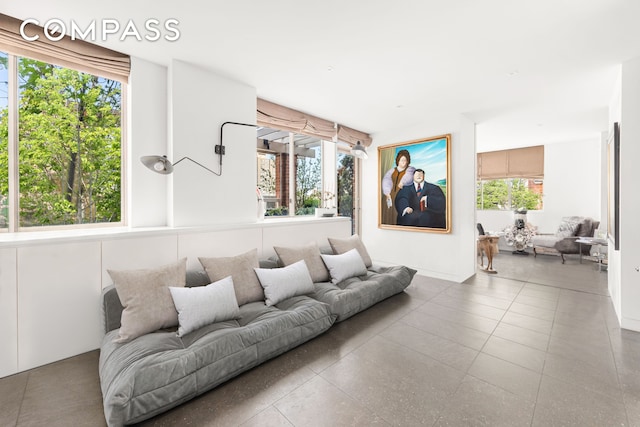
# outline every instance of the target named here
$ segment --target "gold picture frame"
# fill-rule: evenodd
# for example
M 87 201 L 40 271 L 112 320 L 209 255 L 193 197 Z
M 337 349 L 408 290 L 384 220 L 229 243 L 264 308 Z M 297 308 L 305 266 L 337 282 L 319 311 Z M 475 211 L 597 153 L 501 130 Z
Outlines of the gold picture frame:
M 451 233 L 451 134 L 437 136 L 378 147 L 379 194 L 378 211 L 378 227 L 384 229 L 441 233 Z M 420 187 L 421 175 L 424 183 Z

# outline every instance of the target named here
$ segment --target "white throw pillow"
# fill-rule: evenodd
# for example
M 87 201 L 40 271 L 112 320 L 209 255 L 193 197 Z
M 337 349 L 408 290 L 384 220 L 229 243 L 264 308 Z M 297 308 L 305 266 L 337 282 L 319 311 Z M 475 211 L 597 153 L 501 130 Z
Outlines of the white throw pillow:
M 333 284 L 335 284 L 352 277 L 364 275 L 368 272 L 363 260 L 357 249 L 354 248 L 340 255 L 330 255 L 320 254 L 323 260 L 329 270 Z
M 181 337 L 199 328 L 212 323 L 239 318 L 239 309 L 231 275 L 223 279 L 205 286 L 200 286 L 188 288 L 169 287 L 178 315 L 179 326 L 177 335 Z
M 255 268 L 255 272 L 259 279 L 261 285 L 264 289 L 264 293 L 266 298 L 265 302 L 267 306 L 271 306 L 291 297 L 310 293 L 314 292 L 314 288 L 310 273 L 304 260 L 301 260 L 285 267 L 271 269 L 259 268 Z

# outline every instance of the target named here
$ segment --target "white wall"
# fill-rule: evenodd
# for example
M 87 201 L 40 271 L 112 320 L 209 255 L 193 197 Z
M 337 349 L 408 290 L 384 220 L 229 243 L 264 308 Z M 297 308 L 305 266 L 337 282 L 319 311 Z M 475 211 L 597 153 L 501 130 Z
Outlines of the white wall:
M 322 207 L 329 208 L 337 207 L 337 189 L 336 185 L 337 175 L 337 144 L 330 141 L 322 141 L 321 148 L 322 146 L 322 157 L 321 161 L 322 165 L 322 177 L 335 177 L 332 179 L 325 179 L 322 183 L 323 199 L 329 193 L 333 195 L 333 198 L 326 200 L 322 200 Z
M 375 262 L 394 264 L 403 264 L 416 269 L 422 274 L 460 282 L 474 274 L 476 269 L 475 250 L 475 125 L 464 116 L 452 115 L 435 119 L 422 125 L 373 135 L 373 145 L 368 148 L 369 158 L 362 163 L 362 238 Z M 451 148 L 451 181 L 452 233 L 446 234 L 382 229 L 378 228 L 378 206 L 380 199 L 380 186 L 378 172 L 378 158 L 377 147 L 397 143 L 446 134 L 452 133 Z
M 171 183 L 169 225 L 186 226 L 232 223 L 255 222 L 257 217 L 256 176 L 256 146 L 255 127 L 224 125 L 224 144 L 227 152 L 223 157 L 222 176 L 217 176 L 187 160 L 180 163 L 172 174 L 166 177 L 157 175 L 157 179 L 169 179 Z M 211 72 L 180 61 L 173 60 L 169 72 L 169 120 L 171 124 L 169 132 L 171 155 L 174 162 L 185 155 L 218 173 L 220 169 L 219 156 L 214 154 L 214 145 L 219 144 L 221 124 L 228 121 L 255 124 L 257 95 L 254 88 L 221 77 Z
M 614 259 L 615 264 L 613 274 L 617 274 L 620 279 L 621 305 L 621 323 L 624 328 L 640 331 L 640 277 L 640 228 L 637 223 L 640 213 L 640 198 L 638 188 L 640 180 L 640 169 L 637 164 L 640 157 L 640 122 L 638 118 L 640 114 L 640 58 L 636 58 L 622 64 L 621 93 L 620 150 L 620 251 Z
M 608 270 L 607 268 L 609 293 L 617 315 L 622 325 L 622 289 L 620 273 L 621 267 L 620 251 L 616 251 L 611 243 L 608 247 Z M 622 105 L 622 68 L 620 68 L 619 74 L 612 95 L 609 108 L 609 124 L 612 129 L 614 122 L 621 123 L 622 115 L 621 109 Z M 606 182 L 604 192 L 604 201 L 603 218 L 607 217 L 608 211 L 608 167 L 607 148 L 605 143 L 603 156 L 604 156 L 602 167 Z M 607 131 L 605 140 L 608 140 L 609 131 Z M 621 181 L 625 178 L 621 175 Z M 606 218 L 603 222 L 607 224 Z
M 128 101 L 128 110 L 127 123 L 129 130 L 129 138 L 127 142 L 127 159 L 129 175 L 126 180 L 128 197 L 127 206 L 128 224 L 132 227 L 162 226 L 167 224 L 167 199 L 168 193 L 167 180 L 148 170 L 140 161 L 140 156 L 151 155 L 167 155 L 167 68 L 133 57 L 131 67 Z
M 539 233 L 555 233 L 562 217 L 575 215 L 590 217 L 600 221 L 601 215 L 601 149 L 602 141 L 598 139 L 545 145 L 544 172 L 543 209 L 539 211 L 528 211 L 527 216 L 528 222 L 537 227 Z M 499 232 L 513 223 L 513 211 L 500 211 L 478 210 L 477 219 L 487 231 Z
M 17 303 L 17 273 L 16 269 L 17 261 L 17 250 L 14 248 L 0 248 L 0 324 L 3 326 L 0 329 L 0 341 L 2 344 L 0 347 L 0 378 L 17 372 L 18 368 L 18 338 Z
M 180 61 L 173 60 L 169 69 L 137 58 L 132 58 L 129 92 L 129 113 L 127 119 L 129 134 L 127 158 L 129 177 L 127 213 L 130 227 L 207 225 L 224 223 L 255 222 L 257 209 L 255 191 L 255 131 L 253 127 L 225 125 L 224 134 L 226 153 L 223 157 L 222 176 L 217 176 L 187 160 L 180 162 L 172 175 L 162 176 L 149 171 L 140 161 L 140 157 L 146 155 L 166 155 L 173 163 L 186 156 L 216 172 L 220 172 L 219 156 L 214 154 L 214 145 L 219 144 L 221 125 L 227 121 L 256 124 L 256 92 L 254 88 L 221 77 L 211 72 Z

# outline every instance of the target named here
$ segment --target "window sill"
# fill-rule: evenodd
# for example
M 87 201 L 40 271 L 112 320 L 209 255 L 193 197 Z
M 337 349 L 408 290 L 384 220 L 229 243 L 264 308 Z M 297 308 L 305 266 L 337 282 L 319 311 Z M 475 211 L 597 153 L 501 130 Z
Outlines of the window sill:
M 89 241 L 139 237 L 147 237 L 165 235 L 208 232 L 226 230 L 254 228 L 265 228 L 299 224 L 312 222 L 317 223 L 343 221 L 350 221 L 350 217 L 329 217 L 317 218 L 313 216 L 283 217 L 269 217 L 263 221 L 252 223 L 224 224 L 205 226 L 181 227 L 170 227 L 166 226 L 133 228 L 127 227 L 112 227 L 81 229 L 71 229 L 47 231 L 30 231 L 14 233 L 0 233 L 0 248 L 26 246 L 55 243 L 66 243 L 82 241 Z

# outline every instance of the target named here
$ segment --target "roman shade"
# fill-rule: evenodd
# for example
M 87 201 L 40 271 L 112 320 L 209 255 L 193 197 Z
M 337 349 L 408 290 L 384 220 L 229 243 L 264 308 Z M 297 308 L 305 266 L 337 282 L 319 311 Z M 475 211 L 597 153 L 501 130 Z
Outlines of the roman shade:
M 79 39 L 73 40 L 66 34 L 60 41 L 49 40 L 45 35 L 44 28 L 31 23 L 25 26 L 24 32 L 30 36 L 39 36 L 37 40 L 31 41 L 25 40 L 20 33 L 21 20 L 6 15 L 0 14 L 0 50 L 18 56 L 26 57 L 100 76 L 127 84 L 130 71 L 130 56 L 89 43 Z
M 339 124 L 338 126 L 337 139 L 355 146 L 359 140 L 363 146 L 370 146 L 372 142 L 372 138 L 368 134 Z
M 371 146 L 372 139 L 368 134 L 327 120 L 258 98 L 257 101 L 257 125 L 263 126 L 297 133 L 317 137 L 329 141 L 342 141 L 354 145 L 359 141 L 365 146 Z
M 544 146 L 529 147 L 480 153 L 477 154 L 477 166 L 478 180 L 487 180 L 507 178 L 544 178 Z

